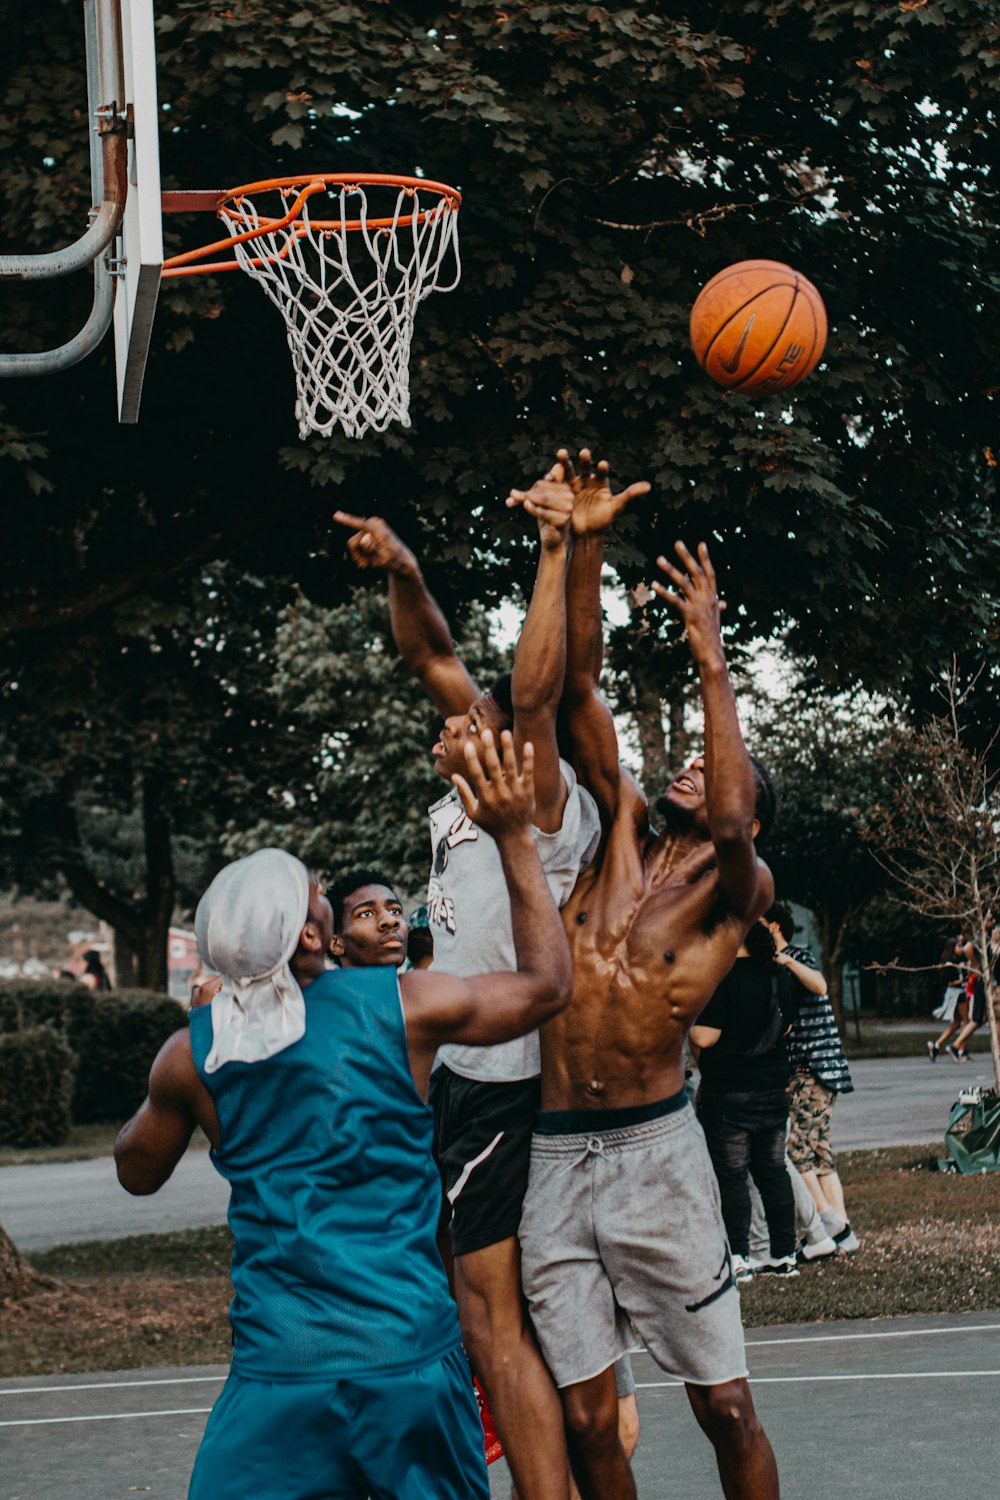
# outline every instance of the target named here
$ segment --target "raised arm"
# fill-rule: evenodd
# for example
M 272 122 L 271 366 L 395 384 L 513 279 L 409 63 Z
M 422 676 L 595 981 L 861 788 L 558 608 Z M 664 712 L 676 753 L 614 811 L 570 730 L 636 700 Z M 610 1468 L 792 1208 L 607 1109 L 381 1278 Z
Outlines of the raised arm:
M 559 830 L 568 792 L 560 771 L 556 725 L 558 705 L 563 689 L 566 655 L 566 573 L 570 550 L 570 524 L 573 508 L 573 492 L 564 479 L 563 466 L 557 462 L 545 477 L 527 491 L 511 490 L 506 505 L 520 505 L 539 522 L 540 553 L 534 588 L 517 644 L 511 681 L 515 749 L 521 751 L 528 741 L 534 746 L 535 822 L 545 832 Z
M 479 694 L 476 685 L 457 655 L 447 621 L 426 585 L 415 555 L 380 517 L 363 518 L 337 510 L 332 519 L 353 532 L 347 543 L 350 556 L 360 569 L 375 568 L 387 571 L 391 624 L 395 643 L 405 664 L 414 672 L 434 706 L 444 716 L 465 713 Z
M 706 544 L 700 543 L 696 559 L 680 540 L 674 546 L 684 572 L 661 556 L 657 561 L 677 589 L 673 593 L 657 580 L 652 587 L 679 612 L 685 626 L 690 648 L 699 671 L 705 722 L 704 759 L 705 807 L 710 837 L 715 848 L 720 886 L 735 916 L 749 923 L 765 909 L 773 897 L 773 882 L 766 867 L 759 862 L 754 845 L 756 790 L 752 767 L 744 744 L 722 645 L 721 612 L 724 607 L 718 598 L 715 575 Z
M 501 759 L 489 730 L 480 739 L 481 761 L 472 742 L 465 749 L 469 780 L 453 777 L 469 816 L 492 835 L 499 849 L 510 900 L 517 970 L 483 974 L 461 979 L 434 970 L 410 972 L 400 979 L 413 1075 L 418 1088 L 424 1089 L 436 1049 L 445 1041 L 486 1046 L 525 1034 L 560 1012 L 569 1001 L 572 979 L 570 955 L 562 923 L 547 886 L 530 830 L 534 814 L 532 745 L 526 743 L 519 771 L 511 733 L 503 731 Z
M 147 1097 L 136 1113 L 119 1131 L 114 1147 L 117 1175 L 122 1186 L 133 1195 L 153 1194 L 167 1181 L 186 1150 L 196 1126 L 201 1124 L 215 1145 L 218 1135 L 218 1125 L 211 1099 L 198 1078 L 191 1053 L 189 1033 L 185 1030 L 174 1033 L 160 1050 L 151 1068 Z
M 793 957 L 786 948 L 778 951 L 775 956 L 775 961 L 781 966 L 807 991 L 818 996 L 826 995 L 828 987 L 826 979 L 818 969 L 810 966 Z
M 599 688 L 603 656 L 603 617 L 600 594 L 606 531 L 631 499 L 649 491 L 648 482 L 636 482 L 614 496 L 609 485 L 609 466 L 604 460 L 593 469 L 591 454 L 586 448 L 579 453 L 578 467 L 575 471 L 565 450 L 558 452 L 574 494 L 572 526 L 574 545 L 567 576 L 566 599 L 567 621 L 567 658 L 563 702 L 572 745 L 574 765 L 582 783 L 595 797 L 605 828 L 614 820 L 623 783 L 634 788 L 631 778 L 620 770 L 617 736 L 611 711 Z

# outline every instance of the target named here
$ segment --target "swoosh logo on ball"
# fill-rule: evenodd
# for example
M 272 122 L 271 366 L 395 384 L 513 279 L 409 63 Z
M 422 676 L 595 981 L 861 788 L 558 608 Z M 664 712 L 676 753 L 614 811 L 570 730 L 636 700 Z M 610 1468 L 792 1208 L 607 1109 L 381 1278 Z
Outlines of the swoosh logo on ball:
M 729 358 L 720 360 L 721 367 L 728 373 L 735 374 L 738 369 L 748 338 L 756 318 L 756 313 L 750 315 L 738 342 Z

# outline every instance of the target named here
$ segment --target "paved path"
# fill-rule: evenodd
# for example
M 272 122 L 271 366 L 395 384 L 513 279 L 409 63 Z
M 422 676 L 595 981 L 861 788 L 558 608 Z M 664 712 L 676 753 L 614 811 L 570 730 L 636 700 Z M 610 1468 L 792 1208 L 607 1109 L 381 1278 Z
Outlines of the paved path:
M 228 1189 L 211 1164 L 207 1151 L 189 1151 L 166 1186 L 152 1198 L 132 1198 L 119 1187 L 110 1159 L 54 1165 L 0 1168 L 0 1222 L 23 1251 L 41 1250 L 59 1244 L 223 1223 L 227 1212 Z M 932 1066 L 925 1057 L 854 1062 L 851 1068 L 857 1091 L 838 1100 L 833 1119 L 833 1143 L 838 1150 L 894 1144 L 940 1145 L 950 1108 L 962 1085 L 991 1082 L 992 1072 L 988 1053 L 969 1065 L 958 1065 L 945 1057 Z
M 958 1493 L 965 1500 L 996 1500 L 1000 1467 L 1000 1313 L 773 1327 L 749 1331 L 748 1354 L 755 1403 L 774 1447 L 786 1500 L 941 1500 Z M 0 1381 L 0 1500 L 120 1500 L 139 1492 L 155 1500 L 182 1500 L 207 1413 L 223 1383 L 224 1367 L 204 1367 L 34 1378 Z M 642 1434 L 634 1465 L 641 1500 L 721 1500 L 712 1452 L 695 1424 L 682 1387 L 663 1376 L 647 1355 L 634 1356 Z M 502 1460 L 491 1468 L 491 1491 L 496 1500 L 510 1496 L 509 1481 Z
M 835 1149 L 843 1150 L 897 1144 L 931 1145 L 942 1142 L 949 1110 L 962 1087 L 993 1084 L 992 1062 L 989 1053 L 979 1054 L 970 1064 L 957 1064 L 946 1056 L 931 1065 L 919 1037 L 914 1043 L 920 1054 L 910 1058 L 853 1061 L 850 1065 L 856 1092 L 838 1099 L 833 1115 L 832 1138 Z
M 212 1166 L 207 1150 L 191 1150 L 182 1159 L 169 1181 L 155 1196 L 132 1198 L 119 1186 L 111 1158 L 42 1166 L 13 1166 L 0 1169 L 0 1223 L 22 1251 L 29 1252 L 67 1243 L 118 1238 L 131 1235 L 225 1223 L 230 1189 Z

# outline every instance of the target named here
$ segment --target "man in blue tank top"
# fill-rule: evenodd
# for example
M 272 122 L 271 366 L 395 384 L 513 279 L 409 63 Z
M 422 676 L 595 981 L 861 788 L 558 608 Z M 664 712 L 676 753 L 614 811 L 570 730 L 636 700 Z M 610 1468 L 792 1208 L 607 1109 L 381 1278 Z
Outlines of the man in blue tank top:
M 469 815 L 497 841 L 510 894 L 518 969 L 463 978 L 422 970 L 398 977 L 393 965 L 325 971 L 333 923 L 329 901 L 299 861 L 279 850 L 263 850 L 222 870 L 200 904 L 196 921 L 203 960 L 223 973 L 221 988 L 192 1012 L 190 1031 L 171 1038 L 153 1064 L 147 1098 L 114 1146 L 119 1179 L 132 1194 L 152 1194 L 168 1179 L 199 1124 L 212 1142 L 212 1161 L 231 1184 L 233 1357 L 230 1377 L 210 1417 L 191 1481 L 189 1500 L 364 1500 L 489 1500 L 482 1434 L 455 1311 L 434 1241 L 442 1195 L 431 1154 L 432 1116 L 423 1101 L 434 1056 L 444 1040 L 489 1046 L 533 1029 L 565 1007 L 570 989 L 569 951 L 532 842 L 533 750 L 526 744 L 520 771 L 508 733 L 500 754 L 490 733 L 466 753 L 466 777 L 454 777 Z

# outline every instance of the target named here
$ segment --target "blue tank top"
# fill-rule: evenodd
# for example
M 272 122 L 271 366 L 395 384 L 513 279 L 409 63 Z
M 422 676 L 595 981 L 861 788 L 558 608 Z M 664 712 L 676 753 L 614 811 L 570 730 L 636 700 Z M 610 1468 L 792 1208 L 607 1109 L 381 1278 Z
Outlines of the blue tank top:
M 412 1083 L 396 969 L 331 970 L 306 988 L 306 1032 L 299 1041 L 268 1059 L 250 1064 L 230 1062 L 208 1076 L 203 1067 L 212 1043 L 211 1006 L 197 1008 L 190 1016 L 192 1053 L 199 1075 L 213 1097 L 220 1125 L 220 1147 L 211 1153 L 214 1164 L 231 1185 L 229 1220 L 235 1240 L 231 1271 L 234 1293 L 231 1309 L 234 1372 L 249 1378 L 289 1380 L 406 1370 L 433 1362 L 460 1344 L 459 1325 L 435 1242 L 441 1199 L 440 1179 L 432 1158 L 432 1116 Z

